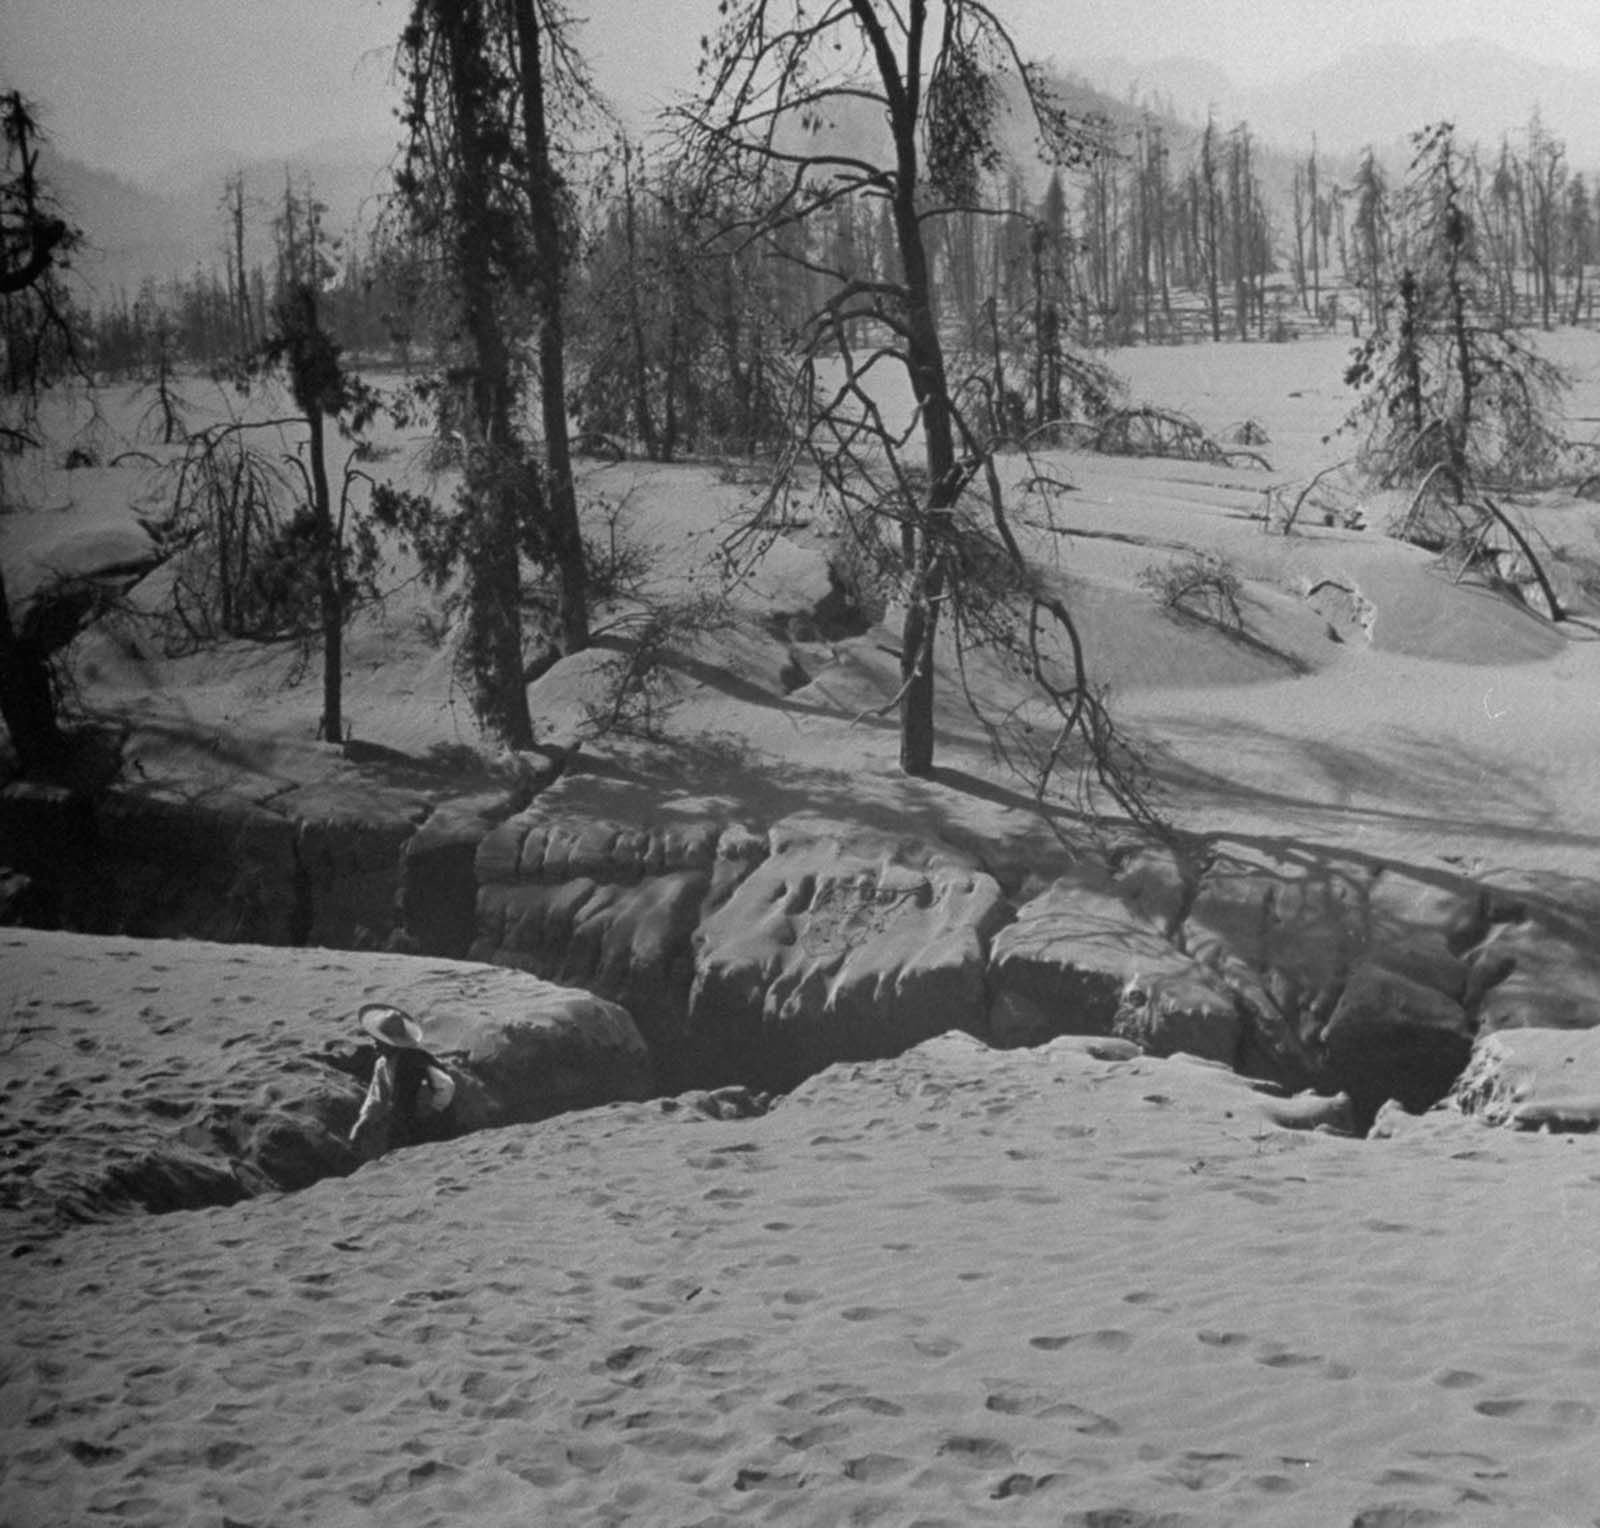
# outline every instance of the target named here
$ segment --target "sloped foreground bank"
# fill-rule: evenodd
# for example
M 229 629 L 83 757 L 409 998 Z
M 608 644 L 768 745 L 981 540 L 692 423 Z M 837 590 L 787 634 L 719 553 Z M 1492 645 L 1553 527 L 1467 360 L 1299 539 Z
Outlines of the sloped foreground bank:
M 397 1002 L 426 1017 L 429 1043 L 447 1060 L 458 1084 L 451 1128 L 463 1133 L 534 1120 L 606 1102 L 649 1097 L 653 1089 L 649 1057 L 628 1015 L 608 1002 L 516 972 L 466 963 L 378 954 L 123 938 L 6 928 L 0 931 L 0 1240 L 21 1248 L 70 1224 L 139 1212 L 214 1207 L 347 1175 L 361 1164 L 348 1139 L 376 1053 L 354 1017 L 366 1001 Z
M 1065 1037 L 1037 1049 L 1000 1051 L 951 1035 L 884 1062 L 831 1066 L 761 1117 L 720 1123 L 666 1101 L 619 1104 L 404 1152 L 304 1192 L 172 1217 L 77 1227 L 7 1265 L 7 1327 L 0 1341 L 0 1517 L 41 1528 L 112 1523 L 678 1524 L 1126 1525 L 1130 1528 L 1457 1524 L 1520 1528 L 1590 1522 L 1600 1490 L 1592 1269 L 1600 1262 L 1600 1173 L 1583 1138 L 1493 1131 L 1439 1110 L 1374 1144 L 1266 1128 L 1245 1082 L 1218 1067 Z M 262 950 L 286 981 L 308 954 Z M 175 985 L 144 1000 L 173 1010 Z

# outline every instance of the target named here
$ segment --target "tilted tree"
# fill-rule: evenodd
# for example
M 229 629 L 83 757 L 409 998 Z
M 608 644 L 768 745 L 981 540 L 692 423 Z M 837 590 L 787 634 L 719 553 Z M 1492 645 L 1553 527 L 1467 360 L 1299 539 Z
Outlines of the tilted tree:
M 982 209 L 981 184 L 1000 164 L 997 136 L 1004 76 L 1016 78 L 1048 153 L 1062 163 L 1084 158 L 1095 144 L 1048 96 L 1037 71 L 1023 63 L 996 12 L 978 0 L 827 0 L 817 5 L 761 0 L 730 0 L 703 63 L 703 97 L 685 113 L 707 177 L 733 184 L 782 175 L 785 190 L 747 229 L 776 251 L 781 230 L 830 218 L 841 201 L 888 207 L 897 268 L 865 276 L 811 255 L 828 286 L 805 330 L 813 389 L 802 390 L 797 457 L 808 457 L 863 556 L 879 555 L 901 607 L 899 760 L 907 774 L 926 777 L 935 768 L 935 640 L 949 611 L 958 654 L 974 638 L 1010 647 L 1058 706 L 1054 758 L 1070 744 L 1086 743 L 1099 765 L 1111 765 L 1107 717 L 1085 675 L 1081 648 L 1065 607 L 1033 576 L 1007 518 L 984 410 L 963 411 L 940 332 L 930 232 L 942 221 Z M 915 402 L 912 423 L 903 430 L 886 420 L 875 392 L 881 373 L 901 373 Z M 864 102 L 888 135 L 866 143 L 845 141 L 830 129 L 834 114 L 860 113 Z M 1066 679 L 1056 681 L 1046 657 L 1049 632 L 1070 647 Z M 783 474 L 766 506 L 781 515 L 800 478 Z M 1101 776 L 1116 793 L 1127 780 L 1109 767 Z
M 31 105 L 16 91 L 0 96 L 0 129 L 5 147 L 4 175 L 0 182 L 0 298 L 32 292 L 44 300 L 52 278 L 80 236 L 54 209 L 38 173 L 40 130 Z

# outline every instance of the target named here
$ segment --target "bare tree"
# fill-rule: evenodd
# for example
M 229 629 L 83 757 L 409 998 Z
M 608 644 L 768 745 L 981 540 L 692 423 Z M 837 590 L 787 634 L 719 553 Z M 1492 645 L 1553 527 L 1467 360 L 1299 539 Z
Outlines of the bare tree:
M 1234 317 L 1238 339 L 1248 339 L 1251 288 L 1248 241 L 1252 217 L 1252 198 L 1251 145 L 1247 127 L 1240 123 L 1229 135 L 1227 167 L 1228 249 L 1234 285 Z
M 1541 326 L 1547 330 L 1553 327 L 1557 309 L 1556 276 L 1561 239 L 1562 209 L 1567 179 L 1565 145 L 1550 133 L 1536 110 L 1528 127 L 1528 149 L 1520 178 L 1524 238 L 1530 262 Z
M 249 297 L 247 268 L 245 262 L 246 216 L 247 205 L 243 172 L 239 171 L 226 178 L 221 206 L 228 219 L 228 240 L 224 250 L 228 277 L 230 304 L 234 315 L 236 352 L 243 355 L 253 348 L 256 340 Z
M 1308 313 L 1313 312 L 1310 272 L 1315 260 L 1315 212 L 1310 205 L 1311 199 L 1305 168 L 1297 163 L 1293 172 L 1291 188 L 1292 223 L 1294 243 L 1293 275 L 1303 310 Z
M 359 601 L 376 595 L 377 544 L 370 523 L 357 514 L 358 494 L 372 488 L 365 465 L 373 453 L 365 432 L 378 410 L 380 399 L 348 364 L 327 323 L 326 297 L 337 279 L 341 245 L 324 232 L 324 212 L 308 184 L 299 192 L 286 180 L 284 207 L 274 224 L 278 240 L 278 284 L 265 336 L 241 364 L 236 380 L 246 389 L 259 374 L 277 372 L 286 382 L 297 415 L 280 419 L 232 420 L 191 437 L 174 481 L 171 536 L 184 544 L 173 600 L 175 620 L 193 640 L 206 640 L 213 630 L 263 640 L 284 635 L 306 643 L 313 628 L 321 635 L 323 679 L 319 737 L 344 742 L 343 643 L 346 624 Z M 284 441 L 290 429 L 305 436 L 284 464 L 253 438 Z M 329 465 L 335 435 L 348 445 L 342 469 Z
M 1085 674 L 1082 651 L 1067 610 L 1030 571 L 1005 513 L 991 440 L 961 406 L 939 329 L 929 228 L 981 208 L 980 185 L 1001 163 L 995 139 L 1005 75 L 1016 77 L 1048 153 L 1059 162 L 1083 160 L 1097 141 L 1049 99 L 1038 72 L 1023 63 L 993 9 L 977 0 L 827 0 L 821 5 L 746 0 L 724 6 L 725 21 L 709 44 L 702 100 L 685 113 L 708 177 L 747 184 L 782 174 L 783 194 L 750 216 L 749 237 L 775 244 L 778 230 L 830 217 L 842 201 L 888 207 L 897 269 L 867 276 L 813 255 L 827 292 L 806 326 L 810 388 L 802 390 L 796 461 L 808 456 L 864 556 L 877 558 L 902 608 L 899 705 L 900 764 L 909 775 L 930 775 L 935 757 L 935 650 L 942 615 L 950 612 L 958 654 L 971 639 L 995 642 L 1018 656 L 1057 707 L 1059 727 L 1039 787 L 1068 743 L 1086 743 L 1103 780 L 1126 804 L 1131 777 L 1118 771 L 1107 717 Z M 913 422 L 903 430 L 889 423 L 875 394 L 879 376 L 892 369 L 904 375 L 914 403 Z M 832 117 L 864 105 L 887 127 L 887 141 L 845 142 L 827 130 Z M 1064 680 L 1054 680 L 1047 652 L 1054 631 L 1071 651 Z M 767 498 L 768 512 L 783 513 L 799 479 L 791 469 Z
M 561 652 L 569 655 L 588 647 L 590 636 L 586 566 L 568 434 L 565 352 L 564 294 L 569 260 L 565 231 L 567 192 L 551 145 L 551 93 L 570 104 L 593 96 L 580 58 L 567 41 L 568 18 L 556 0 L 510 0 L 512 29 L 509 50 L 520 100 L 524 152 L 523 175 L 534 265 L 533 289 L 538 318 L 539 398 L 543 428 L 547 553 L 556 575 L 556 643 Z
M 1059 170 L 1053 170 L 1031 228 L 1030 251 L 1034 306 L 1033 325 L 1034 368 L 1033 372 L 1034 418 L 1037 425 L 1062 417 L 1062 341 L 1071 306 L 1069 232 L 1068 211 Z
M 1565 211 L 1565 231 L 1567 247 L 1567 268 L 1570 280 L 1570 296 L 1567 322 L 1575 326 L 1582 322 L 1585 297 L 1585 271 L 1594 254 L 1594 221 L 1584 174 L 1578 172 L 1573 175 L 1568 188 Z
M 1356 199 L 1353 233 L 1355 271 L 1347 273 L 1363 294 L 1372 328 L 1381 332 L 1385 323 L 1385 277 L 1389 254 L 1388 182 L 1371 147 L 1364 151 L 1353 188 Z
M 319 284 L 316 280 L 298 280 L 279 298 L 264 349 L 266 361 L 284 367 L 292 397 L 309 434 L 304 469 L 311 561 L 323 647 L 323 707 L 318 734 L 334 744 L 344 741 L 343 692 L 343 635 L 349 611 L 350 584 L 346 567 L 344 539 L 352 478 L 348 460 L 337 504 L 328 465 L 329 423 L 348 438 L 362 429 L 374 410 L 376 398 L 347 367 L 322 318 Z
M 1312 147 L 1305 166 L 1305 176 L 1308 202 L 1310 271 L 1312 288 L 1312 310 L 1315 315 L 1321 311 L 1321 298 L 1320 293 L 1322 261 L 1319 249 L 1319 235 L 1325 225 L 1322 205 L 1319 193 L 1319 180 L 1316 141 L 1313 134 Z
M 1216 157 L 1214 123 L 1209 117 L 1201 139 L 1195 186 L 1199 207 L 1199 242 L 1201 263 L 1204 273 L 1212 338 L 1215 343 L 1221 340 L 1221 313 L 1220 292 L 1222 205 Z

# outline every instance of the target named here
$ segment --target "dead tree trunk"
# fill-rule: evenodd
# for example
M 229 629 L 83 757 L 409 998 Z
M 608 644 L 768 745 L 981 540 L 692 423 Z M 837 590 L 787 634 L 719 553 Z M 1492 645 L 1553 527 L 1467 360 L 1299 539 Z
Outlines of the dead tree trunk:
M 513 0 L 527 164 L 527 190 L 536 266 L 534 289 L 539 318 L 540 403 L 545 443 L 545 501 L 551 556 L 557 575 L 557 639 L 561 652 L 569 655 L 587 648 L 590 640 L 586 567 L 572 468 L 566 402 L 563 295 L 566 261 L 560 222 L 561 183 L 551 158 L 546 109 L 540 14 L 535 0 Z

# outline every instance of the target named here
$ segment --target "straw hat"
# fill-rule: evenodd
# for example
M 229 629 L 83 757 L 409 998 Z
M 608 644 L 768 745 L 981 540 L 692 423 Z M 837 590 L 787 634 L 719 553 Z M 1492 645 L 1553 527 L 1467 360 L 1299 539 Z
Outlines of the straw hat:
M 423 1031 L 418 1022 L 394 1006 L 386 1004 L 366 1004 L 359 1010 L 358 1019 L 364 1030 L 381 1044 L 398 1049 L 423 1050 Z

